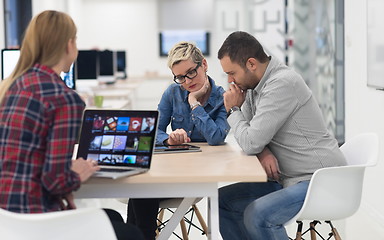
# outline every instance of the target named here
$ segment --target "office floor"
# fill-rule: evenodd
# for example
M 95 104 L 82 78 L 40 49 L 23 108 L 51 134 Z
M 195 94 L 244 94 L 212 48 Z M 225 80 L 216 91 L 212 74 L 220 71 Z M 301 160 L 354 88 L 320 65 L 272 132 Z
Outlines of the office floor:
M 376 240 L 384 239 L 384 228 L 376 223 L 367 213 L 364 208 L 361 207 L 357 213 L 346 221 L 335 221 L 334 224 L 344 240 L 359 240 L 363 239 Z M 133 107 L 135 109 L 156 109 L 162 93 L 171 82 L 171 80 L 163 79 L 153 79 L 149 80 L 146 80 L 141 83 L 135 95 L 136 96 Z M 126 216 L 126 204 L 123 203 L 115 199 L 88 199 L 86 200 L 77 200 L 76 203 L 79 208 L 88 206 L 108 208 L 112 208 L 120 212 L 124 219 Z M 192 240 L 202 240 L 207 239 L 205 235 L 201 235 L 201 232 L 191 227 L 190 238 Z M 207 202 L 204 197 L 197 205 L 204 218 L 207 219 Z M 325 236 L 327 236 L 329 226 L 323 223 L 316 228 Z M 296 224 L 293 224 L 287 227 L 288 235 L 292 237 L 295 236 Z M 176 240 L 180 238 L 173 235 L 169 240 Z M 179 227 L 174 231 L 181 236 L 180 228 Z M 199 224 L 195 216 L 193 223 L 199 226 Z M 168 219 L 169 213 L 166 213 L 164 219 Z M 308 235 L 306 239 L 310 238 Z

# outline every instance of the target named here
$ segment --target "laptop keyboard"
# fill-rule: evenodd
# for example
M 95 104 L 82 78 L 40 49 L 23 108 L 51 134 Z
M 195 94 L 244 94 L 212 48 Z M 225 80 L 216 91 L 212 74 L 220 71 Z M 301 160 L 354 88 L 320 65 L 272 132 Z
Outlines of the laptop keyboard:
M 124 172 L 131 171 L 134 169 L 116 169 L 108 168 L 104 168 L 99 171 L 108 172 Z

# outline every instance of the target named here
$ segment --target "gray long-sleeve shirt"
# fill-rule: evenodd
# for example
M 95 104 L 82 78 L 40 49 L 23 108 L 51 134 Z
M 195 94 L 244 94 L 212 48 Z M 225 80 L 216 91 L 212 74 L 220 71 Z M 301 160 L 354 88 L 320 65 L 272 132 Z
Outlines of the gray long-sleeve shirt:
M 242 149 L 248 154 L 258 154 L 267 146 L 277 158 L 281 173 L 280 177 L 282 184 L 286 187 L 304 180 L 309 180 L 314 172 L 319 168 L 347 165 L 344 156 L 339 149 L 337 141 L 329 132 L 326 127 L 319 107 L 311 92 L 300 75 L 274 58 L 272 58 L 262 78 L 255 89 L 247 91 L 246 99 L 242 106 L 240 111 L 236 111 L 229 116 L 227 120 L 233 130 L 235 138 Z

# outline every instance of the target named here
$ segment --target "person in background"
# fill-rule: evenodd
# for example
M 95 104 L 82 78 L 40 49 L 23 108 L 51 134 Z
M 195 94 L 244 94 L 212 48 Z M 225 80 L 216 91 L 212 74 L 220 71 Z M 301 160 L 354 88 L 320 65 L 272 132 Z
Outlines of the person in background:
M 255 37 L 245 32 L 238 31 L 229 35 L 218 52 L 218 57 L 224 72 L 228 75 L 229 88 L 224 95 L 224 102 L 228 115 L 227 120 L 233 131 L 235 139 L 246 154 L 256 155 L 267 174 L 269 181 L 264 183 L 239 183 L 222 187 L 219 191 L 219 205 L 220 231 L 224 240 L 248 239 L 273 240 L 289 239 L 283 225 L 297 214 L 302 206 L 312 174 L 320 168 L 346 165 L 346 161 L 338 146 L 337 141 L 326 128 L 320 109 L 311 92 L 300 75 L 278 61 L 275 57 L 267 56 L 264 51 L 262 46 Z
M 206 142 L 211 145 L 216 145 L 223 144 L 229 131 L 229 127 L 226 120 L 226 111 L 223 102 L 223 97 L 224 89 L 216 85 L 213 79 L 207 76 L 208 64 L 201 51 L 195 44 L 187 42 L 179 42 L 169 51 L 168 58 L 168 66 L 172 71 L 174 83 L 169 86 L 163 94 L 158 107 L 160 114 L 156 144 L 161 145 L 176 145 L 191 142 Z M 156 219 L 161 199 L 130 199 L 128 205 L 128 223 L 134 224 L 140 228 L 144 234 L 146 239 L 155 239 L 157 226 Z M 170 123 L 172 132 L 168 134 L 166 130 Z
M 62 71 L 67 72 L 77 56 L 78 52 L 76 42 L 77 29 L 71 17 L 64 13 L 55 11 L 44 11 L 33 18 L 27 27 L 21 48 L 20 57 L 14 71 L 11 76 L 0 83 L 0 207 L 13 212 L 24 213 L 40 213 L 72 209 L 76 208 L 72 193 L 98 169 L 97 162 L 83 159 L 71 160 L 74 146 L 78 133 L 85 105 L 77 93 L 67 87 L 59 76 Z M 116 233 L 117 239 L 143 239 L 140 231 L 133 226 L 127 228 L 120 214 L 112 210 L 106 210 Z

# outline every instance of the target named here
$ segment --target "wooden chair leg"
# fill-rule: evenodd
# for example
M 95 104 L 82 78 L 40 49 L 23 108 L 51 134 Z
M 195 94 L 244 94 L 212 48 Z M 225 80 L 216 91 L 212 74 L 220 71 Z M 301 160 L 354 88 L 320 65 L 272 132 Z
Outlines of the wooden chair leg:
M 183 240 L 187 240 L 189 239 L 188 234 L 186 227 L 186 225 L 184 220 L 183 218 L 180 222 L 180 226 L 183 238 Z
M 341 240 L 341 237 L 338 232 L 336 228 L 333 228 L 332 231 L 334 235 L 335 240 Z
M 208 228 L 205 221 L 196 205 L 194 204 L 193 203 L 192 208 L 193 208 L 195 213 L 202 228 L 205 234 L 208 236 Z
M 326 221 L 326 223 L 328 223 L 330 225 L 332 234 L 335 240 L 341 240 L 341 236 L 339 234 L 337 230 L 333 225 L 331 222 L 332 221 Z
M 196 205 L 192 205 L 193 210 L 197 217 L 202 229 L 203 230 L 205 235 L 208 237 L 208 228 L 206 223 L 204 219 Z M 188 234 L 188 232 L 184 218 L 180 221 L 180 227 L 183 238 L 183 240 L 187 240 L 189 239 Z M 166 209 L 161 209 L 158 215 L 158 219 L 157 224 L 158 222 L 158 228 L 156 231 L 157 237 L 159 234 L 159 229 L 162 224 L 163 219 L 164 215 L 164 210 Z
M 302 240 L 302 231 L 303 223 L 301 221 L 297 221 L 298 227 L 297 226 L 297 231 L 295 240 Z
M 156 230 L 156 236 L 160 235 L 159 234 L 159 228 L 162 223 L 164 215 L 164 209 L 162 208 L 159 213 L 157 219 L 157 224 L 158 228 Z
M 316 222 L 314 221 L 312 222 L 310 222 L 310 232 L 311 240 L 315 240 L 317 239 L 316 234 L 315 228 Z

